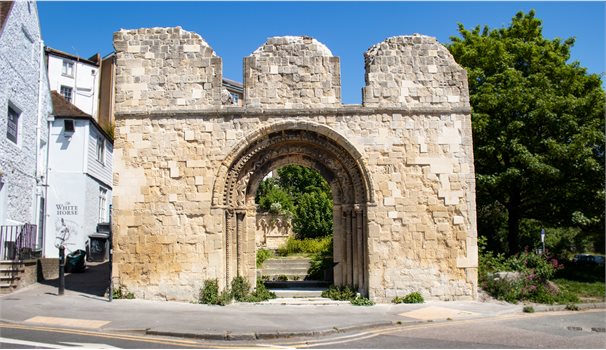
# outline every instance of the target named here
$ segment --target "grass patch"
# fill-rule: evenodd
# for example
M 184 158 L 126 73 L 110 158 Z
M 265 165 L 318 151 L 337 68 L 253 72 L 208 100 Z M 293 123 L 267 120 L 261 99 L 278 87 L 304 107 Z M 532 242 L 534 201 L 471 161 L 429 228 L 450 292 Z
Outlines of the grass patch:
M 553 281 L 560 289 L 563 293 L 567 293 L 572 294 L 576 296 L 580 299 L 595 299 L 604 300 L 606 293 L 606 285 L 603 281 L 585 282 L 559 278 L 560 279 L 554 279 Z
M 262 267 L 264 262 L 270 258 L 272 258 L 274 255 L 273 251 L 268 249 L 258 249 L 256 253 L 256 265 L 257 269 Z
M 289 237 L 285 245 L 278 248 L 276 253 L 280 256 L 301 255 L 305 255 L 307 256 L 317 254 L 332 248 L 332 235 L 316 238 L 297 239 L 293 237 Z

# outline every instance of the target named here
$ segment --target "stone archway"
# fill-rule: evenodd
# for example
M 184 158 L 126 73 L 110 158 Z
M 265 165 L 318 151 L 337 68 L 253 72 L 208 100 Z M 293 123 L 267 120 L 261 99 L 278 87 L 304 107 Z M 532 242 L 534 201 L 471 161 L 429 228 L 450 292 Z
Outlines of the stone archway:
M 225 280 L 227 284 L 234 276 L 243 276 L 254 282 L 256 277 L 255 254 L 255 216 L 256 210 L 254 199 L 259 184 L 269 171 L 288 164 L 297 164 L 315 169 L 326 179 L 330 186 L 333 194 L 334 236 L 333 250 L 335 266 L 334 271 L 334 284 L 339 285 L 349 285 L 356 286 L 360 292 L 368 294 L 368 247 L 367 236 L 368 230 L 367 207 L 373 200 L 372 195 L 371 182 L 361 160 L 361 155 L 345 138 L 326 126 L 308 122 L 283 122 L 271 125 L 255 132 L 247 137 L 229 153 L 218 172 L 213 195 L 213 206 L 224 209 L 225 223 Z

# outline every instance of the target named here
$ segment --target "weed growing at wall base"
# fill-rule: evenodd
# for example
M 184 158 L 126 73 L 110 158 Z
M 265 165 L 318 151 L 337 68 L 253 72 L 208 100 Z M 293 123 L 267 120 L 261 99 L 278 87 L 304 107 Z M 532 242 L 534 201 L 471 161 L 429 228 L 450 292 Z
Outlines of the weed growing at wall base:
M 418 292 L 412 292 L 403 297 L 400 297 L 396 296 L 396 297 L 392 299 L 392 303 L 397 303 L 395 304 L 401 303 L 405 303 L 409 304 L 416 303 L 424 303 L 424 299 L 422 295 Z
M 234 300 L 240 302 L 259 302 L 271 299 L 276 298 L 276 294 L 268 290 L 261 280 L 258 280 L 254 291 L 250 292 L 250 285 L 247 280 L 240 276 L 236 276 L 231 283 L 231 288 L 220 292 L 217 279 L 206 280 L 199 294 L 199 304 L 218 305 L 222 306 L 230 304 Z

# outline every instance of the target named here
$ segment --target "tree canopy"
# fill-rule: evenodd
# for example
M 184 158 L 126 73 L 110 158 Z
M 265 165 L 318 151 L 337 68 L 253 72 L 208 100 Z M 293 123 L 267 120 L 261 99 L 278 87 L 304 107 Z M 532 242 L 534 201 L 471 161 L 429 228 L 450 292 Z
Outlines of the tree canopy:
M 472 31 L 459 24 L 459 37 L 452 37 L 448 47 L 457 62 L 467 69 L 468 74 L 473 129 L 479 233 L 487 236 L 497 248 L 507 248 L 510 254 L 518 252 L 527 241 L 523 239 L 531 234 L 538 238 L 541 226 L 557 228 L 568 227 L 581 230 L 583 235 L 590 235 L 597 244 L 595 249 L 604 251 L 604 106 L 605 96 L 599 75 L 590 74 L 577 62 L 568 63 L 575 38 L 549 40 L 543 37 L 541 21 L 531 12 L 518 12 L 508 27 L 497 29 L 477 26 Z M 538 232 L 523 232 L 528 229 Z
M 256 200 L 261 210 L 293 216 L 293 230 L 299 238 L 314 238 L 332 234 L 333 215 L 332 210 L 332 197 L 329 185 L 326 181 L 317 171 L 297 165 L 289 165 L 278 169 L 276 178 L 268 178 L 261 183 L 257 192 Z

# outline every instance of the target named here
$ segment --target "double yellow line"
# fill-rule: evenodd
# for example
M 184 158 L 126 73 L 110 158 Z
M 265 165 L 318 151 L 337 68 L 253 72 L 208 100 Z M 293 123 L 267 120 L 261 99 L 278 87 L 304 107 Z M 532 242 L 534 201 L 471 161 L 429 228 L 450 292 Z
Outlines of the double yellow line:
M 206 348 L 225 349 L 242 348 L 237 346 L 218 346 L 214 344 L 198 342 L 186 340 L 160 338 L 149 336 L 139 336 L 124 334 L 107 333 L 101 332 L 87 331 L 78 329 L 74 329 L 39 326 L 34 326 L 15 324 L 0 323 L 0 329 L 4 328 L 9 329 L 16 329 L 66 334 L 88 336 L 109 339 L 122 340 L 151 343 L 173 346 L 178 346 L 196 348 Z

